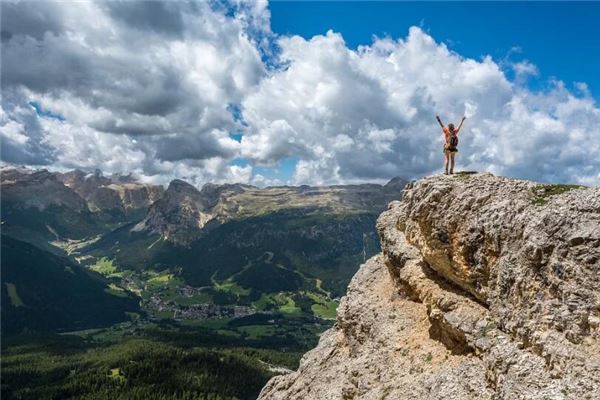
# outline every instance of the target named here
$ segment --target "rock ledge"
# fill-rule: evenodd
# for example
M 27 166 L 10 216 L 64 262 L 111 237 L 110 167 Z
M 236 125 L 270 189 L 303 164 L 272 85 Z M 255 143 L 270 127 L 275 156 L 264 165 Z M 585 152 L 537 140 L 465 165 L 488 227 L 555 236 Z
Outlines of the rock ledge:
M 368 260 L 355 275 L 339 307 L 336 324 L 322 335 L 317 347 L 304 356 L 297 371 L 271 379 L 260 394 L 261 399 L 598 399 L 600 395 L 600 188 L 581 188 L 556 185 L 543 185 L 485 174 L 459 174 L 452 176 L 433 176 L 409 184 L 404 191 L 402 201 L 393 201 L 377 221 L 383 252 Z

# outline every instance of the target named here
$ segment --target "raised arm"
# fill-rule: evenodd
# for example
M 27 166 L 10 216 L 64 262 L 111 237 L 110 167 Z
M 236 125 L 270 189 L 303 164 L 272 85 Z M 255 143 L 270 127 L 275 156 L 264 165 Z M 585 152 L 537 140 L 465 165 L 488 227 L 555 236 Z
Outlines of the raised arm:
M 464 115 L 457 129 L 456 130 L 457 134 L 459 132 L 466 118 Z
M 439 116 L 440 115 L 436 115 L 436 119 L 443 130 L 444 126 Z

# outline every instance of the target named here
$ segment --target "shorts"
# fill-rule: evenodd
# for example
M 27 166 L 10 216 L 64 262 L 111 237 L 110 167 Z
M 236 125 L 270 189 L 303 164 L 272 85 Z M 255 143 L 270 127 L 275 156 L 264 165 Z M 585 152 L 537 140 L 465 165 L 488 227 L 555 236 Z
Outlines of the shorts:
M 446 146 L 448 145 L 444 145 L 443 152 L 446 155 L 456 154 L 458 151 L 458 149 L 457 148 L 451 149 Z

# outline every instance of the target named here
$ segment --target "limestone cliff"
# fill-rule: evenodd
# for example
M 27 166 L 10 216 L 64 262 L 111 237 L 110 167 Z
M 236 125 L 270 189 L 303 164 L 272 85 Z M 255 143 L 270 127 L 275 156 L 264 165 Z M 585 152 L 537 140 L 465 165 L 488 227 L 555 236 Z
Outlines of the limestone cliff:
M 377 221 L 383 252 L 365 263 L 356 274 L 339 306 L 336 325 L 323 334 L 317 347 L 303 357 L 298 371 L 272 378 L 261 392 L 261 399 L 600 399 L 600 189 L 541 184 L 497 177 L 490 174 L 458 174 L 425 178 L 407 186 L 400 201 L 393 201 Z
M 142 183 L 138 181 L 131 175 L 121 175 L 115 174 L 108 176 L 104 176 L 100 170 L 96 170 L 93 174 L 87 174 L 79 169 L 64 173 L 54 173 L 58 179 L 86 200 L 89 208 L 92 212 L 111 211 L 121 212 L 127 214 L 141 210 L 145 210 L 154 202 L 162 196 L 164 189 L 162 186 Z
M 34 171 L 8 167 L 4 167 L 0 169 L 0 186 L 2 193 L 2 202 L 20 209 L 34 208 L 40 210 L 45 210 L 52 206 L 59 206 L 66 207 L 75 212 L 84 212 L 89 210 L 84 199 L 68 188 L 52 173 L 45 170 Z

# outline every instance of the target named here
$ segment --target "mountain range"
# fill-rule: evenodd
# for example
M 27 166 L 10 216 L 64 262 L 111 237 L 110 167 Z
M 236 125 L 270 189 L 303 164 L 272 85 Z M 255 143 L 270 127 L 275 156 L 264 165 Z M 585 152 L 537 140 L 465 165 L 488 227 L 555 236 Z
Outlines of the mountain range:
M 406 182 L 398 177 L 384 186 L 372 184 L 321 187 L 289 186 L 260 188 L 242 184 L 206 184 L 200 190 L 183 180 L 173 180 L 166 190 L 161 186 L 142 183 L 130 175 L 103 175 L 99 170 L 89 173 L 78 170 L 63 173 L 10 167 L 1 169 L 3 256 L 3 280 L 12 284 L 2 286 L 3 298 L 9 300 L 3 308 L 3 331 L 18 332 L 24 330 L 68 330 L 74 326 L 57 317 L 45 327 L 40 321 L 19 316 L 26 310 L 31 311 L 36 303 L 52 304 L 54 300 L 43 291 L 34 294 L 28 287 L 36 287 L 37 273 L 26 274 L 24 265 L 65 265 L 55 276 L 74 273 L 82 283 L 76 283 L 71 293 L 64 278 L 63 295 L 76 297 L 77 288 L 93 282 L 106 288 L 96 293 L 100 303 L 115 297 L 137 300 L 138 307 L 124 301 L 120 320 L 130 320 L 131 312 L 152 318 L 212 318 L 216 315 L 226 315 L 282 312 L 326 318 L 331 316 L 338 298 L 344 293 L 346 285 L 360 263 L 379 250 L 374 224 L 377 216 L 391 199 L 397 198 Z M 82 320 L 77 326 L 95 326 L 104 322 Z M 25 307 L 17 306 L 14 301 L 18 296 Z
M 2 248 L 1 259 L 2 399 L 109 398 L 185 399 L 192 398 L 254 399 L 270 376 L 295 368 L 302 353 L 315 344 L 319 334 L 331 326 L 340 297 L 358 266 L 380 249 L 374 221 L 390 200 L 398 198 L 406 181 L 397 178 L 384 185 L 371 184 L 321 187 L 302 186 L 258 187 L 241 184 L 205 184 L 201 189 L 181 180 L 174 180 L 166 187 L 140 182 L 130 175 L 104 175 L 99 171 L 52 172 L 4 166 L 0 171 Z

